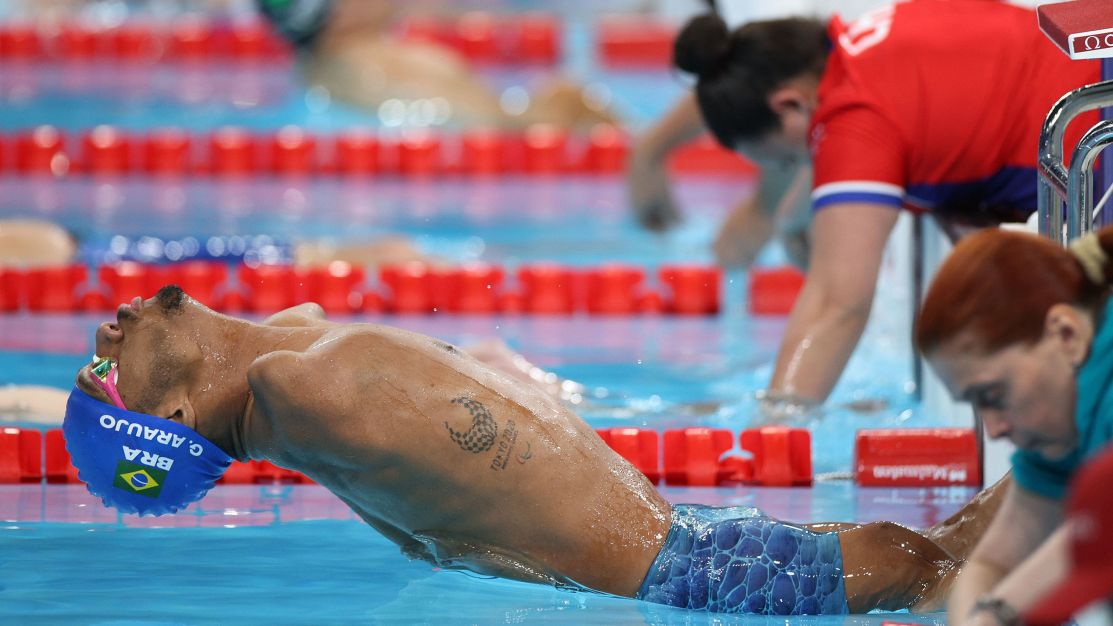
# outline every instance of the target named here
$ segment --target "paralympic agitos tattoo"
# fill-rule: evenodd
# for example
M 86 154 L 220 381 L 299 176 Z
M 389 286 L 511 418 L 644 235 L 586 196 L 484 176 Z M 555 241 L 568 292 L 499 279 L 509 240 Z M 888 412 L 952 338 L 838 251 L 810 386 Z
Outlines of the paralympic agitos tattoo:
M 472 417 L 471 426 L 465 431 L 458 431 L 452 428 L 446 420 L 444 424 L 449 433 L 451 439 L 455 442 L 464 450 L 477 454 L 489 450 L 493 445 L 498 433 L 498 425 L 485 406 L 479 402 L 468 398 L 458 397 L 450 401 L 455 404 L 460 404 L 467 408 Z

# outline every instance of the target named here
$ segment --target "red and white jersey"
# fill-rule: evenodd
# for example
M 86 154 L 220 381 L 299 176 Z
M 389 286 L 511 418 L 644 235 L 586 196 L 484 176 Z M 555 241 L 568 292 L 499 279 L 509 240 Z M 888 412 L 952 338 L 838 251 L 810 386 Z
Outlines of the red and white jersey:
M 1036 165 L 1040 128 L 1052 104 L 1070 90 L 1101 80 L 1098 61 L 1071 61 L 1039 31 L 1034 11 L 992 0 L 913 0 L 882 7 L 845 26 L 836 16 L 828 26 L 833 47 L 818 91 L 819 105 L 813 119 L 810 139 L 814 165 L 813 209 L 844 202 L 868 202 L 935 212 L 972 222 L 1021 221 L 1036 208 Z M 1080 116 L 1067 130 L 1067 152 L 1098 119 L 1094 112 Z

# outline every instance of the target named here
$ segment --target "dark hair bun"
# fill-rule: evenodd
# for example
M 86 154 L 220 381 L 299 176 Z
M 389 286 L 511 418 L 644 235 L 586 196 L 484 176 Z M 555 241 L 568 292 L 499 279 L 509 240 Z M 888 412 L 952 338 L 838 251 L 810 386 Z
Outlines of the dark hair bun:
M 693 18 L 688 22 L 680 32 L 674 44 L 674 63 L 681 70 L 700 76 L 713 72 L 725 61 L 730 48 L 730 32 L 726 24 L 718 14 L 710 13 Z

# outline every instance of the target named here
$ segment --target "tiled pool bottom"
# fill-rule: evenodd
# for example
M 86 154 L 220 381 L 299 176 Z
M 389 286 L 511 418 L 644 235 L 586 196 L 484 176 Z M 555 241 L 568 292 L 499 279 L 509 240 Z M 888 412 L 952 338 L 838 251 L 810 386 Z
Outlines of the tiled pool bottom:
M 361 522 L 325 489 L 315 486 L 218 486 L 199 504 L 176 516 L 149 519 L 121 516 L 101 506 L 81 485 L 0 485 L 0 624 L 303 624 L 396 623 L 415 624 L 506 624 L 529 623 L 601 624 L 878 624 L 894 615 L 782 618 L 712 615 L 605 596 L 434 570 L 426 563 L 409 561 L 391 544 Z M 863 489 L 844 482 L 828 482 L 809 488 L 661 488 L 671 502 L 756 506 L 776 517 L 800 522 L 891 520 L 919 528 L 948 517 L 973 495 L 971 488 Z M 900 621 L 944 624 L 943 615 L 896 615 Z

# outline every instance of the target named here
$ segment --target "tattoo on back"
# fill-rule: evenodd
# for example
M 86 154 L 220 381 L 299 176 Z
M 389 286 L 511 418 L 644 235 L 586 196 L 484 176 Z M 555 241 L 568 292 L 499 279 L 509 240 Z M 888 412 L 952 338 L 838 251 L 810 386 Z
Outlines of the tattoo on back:
M 477 401 L 462 397 L 454 398 L 451 402 L 455 404 L 460 404 L 467 408 L 472 417 L 471 426 L 465 431 L 456 431 L 445 420 L 444 424 L 449 433 L 451 439 L 455 442 L 464 450 L 477 454 L 489 450 L 492 446 L 498 433 L 498 428 L 497 424 L 486 407 Z

